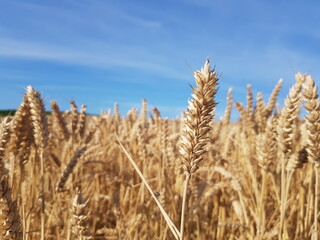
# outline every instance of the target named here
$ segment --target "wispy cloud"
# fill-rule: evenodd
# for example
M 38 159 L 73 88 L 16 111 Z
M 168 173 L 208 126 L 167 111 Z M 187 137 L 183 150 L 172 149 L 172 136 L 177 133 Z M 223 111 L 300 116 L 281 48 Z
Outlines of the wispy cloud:
M 0 24 L 0 57 L 6 57 L 60 62 L 70 64 L 94 67 L 105 68 L 121 67 L 137 69 L 156 74 L 159 76 L 183 80 L 187 79 L 188 73 L 181 72 L 173 67 L 169 56 L 164 56 L 160 50 L 150 48 L 151 43 L 145 44 L 139 42 L 146 35 L 148 31 L 153 32 L 162 28 L 162 21 L 153 17 L 140 16 L 115 2 L 94 1 L 89 4 L 79 1 L 71 1 L 55 5 L 47 4 L 44 2 L 39 3 L 20 1 L 13 1 L 8 4 L 8 9 L 15 9 L 17 14 L 23 14 L 26 20 L 23 22 L 19 17 L 16 24 L 19 24 L 24 31 L 22 36 L 18 30 L 9 25 Z M 136 32 L 140 32 L 139 36 Z
M 155 56 L 150 59 L 151 53 L 144 56 L 137 57 L 135 46 L 130 47 L 126 46 L 116 46 L 115 49 L 122 49 L 122 52 L 115 52 L 112 46 L 103 45 L 99 47 L 95 46 L 94 49 L 87 49 L 75 48 L 50 44 L 32 42 L 28 42 L 5 38 L 0 38 L 0 56 L 52 61 L 56 61 L 71 64 L 75 64 L 87 66 L 103 68 L 124 67 L 133 68 L 156 73 L 161 76 L 164 76 L 176 79 L 184 80 L 188 79 L 187 74 L 179 72 L 171 67 L 160 64 L 157 60 L 157 56 Z M 103 49 L 101 52 L 97 51 L 98 48 Z

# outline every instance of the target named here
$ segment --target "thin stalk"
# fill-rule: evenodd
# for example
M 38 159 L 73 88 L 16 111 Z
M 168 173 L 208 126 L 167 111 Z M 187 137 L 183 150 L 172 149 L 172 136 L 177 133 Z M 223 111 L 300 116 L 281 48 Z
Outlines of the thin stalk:
M 283 209 L 283 217 L 285 218 L 285 214 L 286 210 L 287 202 L 289 194 L 291 180 L 294 172 L 294 170 L 290 170 L 288 175 L 287 173 L 286 175 L 285 188 L 284 197 L 282 201 L 281 202 Z M 283 225 L 281 226 L 284 227 L 284 220 L 286 219 L 282 219 L 283 221 L 282 223 Z M 282 234 L 282 238 L 286 239 L 287 238 L 283 235 Z M 282 232 L 283 232 L 283 228 L 282 227 Z
M 180 240 L 179 235 L 180 237 L 180 233 L 179 231 L 176 227 L 173 222 L 168 215 L 161 205 L 161 204 L 155 195 L 153 190 L 151 188 L 147 181 L 143 175 L 141 171 L 135 162 L 127 151 L 121 143 L 117 134 L 115 134 L 115 135 L 120 146 L 123 151 L 133 166 L 145 185 L 153 198 L 157 204 L 170 229 L 172 233 L 177 240 Z
M 185 215 L 186 207 L 186 201 L 187 197 L 188 185 L 192 174 L 186 173 L 186 177 L 184 187 L 183 197 L 182 204 L 181 218 L 180 233 L 180 240 L 183 240 L 184 230 Z
M 285 200 L 286 194 L 286 173 L 285 169 L 286 157 L 284 153 L 282 158 L 281 165 L 281 197 L 280 204 L 281 202 L 280 209 L 280 229 L 278 237 L 279 240 L 283 239 L 284 235 L 284 226 L 286 206 L 286 198 Z
M 312 235 L 312 240 L 315 239 L 315 240 L 318 239 L 318 193 L 319 179 L 318 168 L 317 164 L 314 165 L 315 179 L 315 194 L 314 211 L 314 233 Z
M 23 228 L 22 235 L 23 233 L 22 237 L 23 235 L 23 240 L 26 240 L 26 222 L 25 209 L 25 205 L 23 201 L 21 201 L 22 208 L 23 220 L 22 219 L 23 224 Z
M 305 228 L 307 231 L 305 232 L 309 233 L 311 231 L 312 221 L 312 212 L 314 204 L 313 202 L 315 198 L 314 195 L 313 187 L 314 187 L 315 176 L 314 176 L 315 174 L 311 166 L 310 167 L 309 178 L 310 180 L 308 186 L 308 192 L 307 197 L 308 195 L 306 210 L 307 208 L 307 211 L 305 219 Z
M 289 175 L 287 175 L 286 185 L 285 200 L 285 205 L 286 205 L 289 193 L 291 180 L 294 172 L 294 170 L 290 170 L 289 173 Z
M 266 177 L 266 173 L 263 169 L 262 176 L 262 180 L 260 193 L 259 206 L 259 219 L 258 234 L 261 238 L 263 236 L 265 229 L 265 218 L 264 207 L 263 202 L 265 193 Z
M 40 199 L 41 197 L 41 240 L 44 240 L 45 238 L 45 201 L 44 184 L 44 161 L 43 157 L 44 153 L 42 148 L 41 150 L 40 155 L 40 172 L 41 178 L 40 176 L 41 191 L 40 189 L 41 193 Z

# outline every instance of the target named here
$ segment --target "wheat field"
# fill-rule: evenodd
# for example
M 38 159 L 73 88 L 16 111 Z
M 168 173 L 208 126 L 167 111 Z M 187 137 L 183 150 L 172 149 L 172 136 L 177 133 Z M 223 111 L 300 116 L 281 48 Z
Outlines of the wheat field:
M 179 120 L 163 118 L 157 108 L 148 109 L 147 101 L 143 99 L 140 111 L 133 108 L 122 118 L 116 104 L 113 111 L 103 112 L 98 116 L 86 116 L 86 105 L 78 107 L 74 101 L 70 101 L 70 111 L 61 112 L 57 103 L 51 100 L 51 115 L 46 114 L 45 104 L 39 92 L 30 86 L 26 88 L 26 92 L 14 116 L 3 118 L 1 123 L 0 160 L 1 181 L 0 190 L 0 239 L 80 239 L 160 240 L 215 239 L 318 239 L 318 187 L 318 169 L 320 162 L 320 106 L 316 85 L 311 76 L 299 73 L 295 75 L 296 82 L 288 92 L 283 108 L 276 107 L 277 97 L 282 85 L 281 79 L 270 94 L 269 101 L 265 103 L 262 94 L 258 92 L 255 101 L 250 84 L 247 86 L 247 103 L 233 102 L 231 88 L 228 92 L 224 117 L 218 121 L 213 121 L 216 104 L 215 97 L 219 85 L 223 84 L 215 70 L 210 68 L 210 64 L 207 60 L 202 69 L 194 72 L 195 82 L 190 101 L 186 101 L 187 109 Z M 239 121 L 231 122 L 230 118 L 232 111 L 239 111 Z M 300 112 L 303 107 L 307 114 L 301 119 Z

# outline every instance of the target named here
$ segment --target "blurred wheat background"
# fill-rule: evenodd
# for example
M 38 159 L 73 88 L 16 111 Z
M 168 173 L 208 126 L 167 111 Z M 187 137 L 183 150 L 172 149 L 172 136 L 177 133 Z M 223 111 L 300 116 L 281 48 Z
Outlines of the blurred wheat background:
M 311 239 L 318 239 L 318 180 L 320 129 L 320 105 L 315 83 L 310 75 L 296 74 L 296 82 L 289 91 L 282 110 L 274 107 L 282 84 L 281 79 L 274 88 L 267 103 L 262 100 L 260 92 L 253 96 L 251 85 L 247 85 L 247 97 L 245 103 L 233 102 L 231 88 L 228 93 L 224 117 L 218 121 L 212 121 L 216 104 L 214 99 L 218 84 L 223 81 L 207 61 L 201 71 L 195 71 L 194 76 L 196 81 L 187 111 L 182 114 L 181 119 L 164 119 L 157 108 L 149 109 L 147 100 L 143 99 L 141 109 L 132 108 L 125 116 L 120 116 L 117 104 L 112 111 L 103 112 L 98 116 L 86 116 L 86 105 L 78 107 L 74 101 L 70 101 L 70 110 L 61 112 L 57 103 L 51 100 L 51 115 L 46 114 L 43 99 L 39 93 L 29 85 L 15 116 L 2 118 L 0 149 L 1 170 L 0 209 L 0 233 L 2 239 Z M 230 122 L 231 111 L 240 111 L 239 121 Z M 300 112 L 303 107 L 307 112 L 304 118 L 300 119 Z

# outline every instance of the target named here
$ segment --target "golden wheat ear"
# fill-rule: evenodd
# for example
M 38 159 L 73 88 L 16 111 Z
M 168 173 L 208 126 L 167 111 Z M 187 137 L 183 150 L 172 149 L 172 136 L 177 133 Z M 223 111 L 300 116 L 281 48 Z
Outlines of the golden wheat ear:
M 27 89 L 26 95 L 30 109 L 31 121 L 32 119 L 33 133 L 36 147 L 40 160 L 40 183 L 41 215 L 41 240 L 44 240 L 45 236 L 45 190 L 44 167 L 45 169 L 44 162 L 44 156 L 45 150 L 48 144 L 48 139 L 49 135 L 48 124 L 46 115 L 44 102 L 41 97 L 40 93 L 33 89 L 32 86 L 28 86 Z
M 74 198 L 72 206 L 72 210 L 74 223 L 74 232 L 78 239 L 83 240 L 89 240 L 94 239 L 91 232 L 89 231 L 88 226 L 88 214 L 86 209 L 88 204 L 89 200 L 84 198 L 82 192 L 78 192 Z
M 0 137 L 0 176 L 4 174 L 6 172 L 4 159 L 6 147 L 10 139 L 11 117 L 7 117 L 3 120 L 2 125 L 2 127 Z
M 318 95 L 318 89 L 314 81 L 311 76 L 307 76 L 303 91 L 303 97 L 305 101 L 304 106 L 308 114 L 305 117 L 306 126 L 307 130 L 307 149 L 309 162 L 311 162 L 320 165 L 320 103 Z
M 297 117 L 298 112 L 300 105 L 300 101 L 301 99 L 300 94 L 302 90 L 302 86 L 305 80 L 305 75 L 298 73 L 296 76 L 296 82 L 292 88 L 290 89 L 288 97 L 285 100 L 284 107 L 281 113 L 279 121 L 279 140 L 278 138 L 280 149 L 284 154 L 288 155 L 292 152 L 293 142 L 293 133 L 294 121 Z
M 270 96 L 267 106 L 266 113 L 266 117 L 269 117 L 271 114 L 276 104 L 277 98 L 281 89 L 283 81 L 284 80 L 280 79 L 274 88 Z
M 84 147 L 76 151 L 74 155 L 65 168 L 56 186 L 56 191 L 59 192 L 63 191 L 64 189 L 65 184 L 73 171 L 78 162 L 79 159 L 87 149 L 88 148 Z
M 213 119 L 214 113 L 214 109 L 216 105 L 215 99 L 215 95 L 217 91 L 218 78 L 215 70 L 210 70 L 210 64 L 208 59 L 201 71 L 195 71 L 194 76 L 197 87 L 192 89 L 193 91 L 192 98 L 189 102 L 189 106 L 184 119 L 184 128 L 181 134 L 180 154 L 185 172 L 190 175 L 198 169 L 198 163 L 202 160 L 202 156 L 206 151 L 204 148 L 208 141 L 209 140 L 207 134 L 211 128 L 209 124 Z
M 71 119 L 69 129 L 70 133 L 74 136 L 74 134 L 75 134 L 77 130 L 79 114 L 78 113 L 78 108 L 74 100 L 70 100 L 70 105 Z
M 34 141 L 33 127 L 31 117 L 30 106 L 29 106 L 26 94 L 22 103 L 21 103 L 14 116 L 12 122 L 11 130 L 12 134 L 9 148 L 11 153 L 12 152 L 14 156 L 18 158 L 20 166 L 22 166 L 28 162 L 30 156 L 31 150 L 31 146 L 33 145 Z
M 78 132 L 80 137 L 82 138 L 84 135 L 86 127 L 86 112 L 87 106 L 83 104 L 81 107 L 80 114 L 79 113 L 79 118 L 77 130 Z
M 28 86 L 26 95 L 28 100 L 28 103 L 30 107 L 31 116 L 34 132 L 34 137 L 36 146 L 40 149 L 40 152 L 45 150 L 44 149 L 48 143 L 48 135 L 49 135 L 47 119 L 45 109 L 44 103 L 39 92 L 35 91 L 31 86 Z
M 224 116 L 223 118 L 223 122 L 225 125 L 229 123 L 230 121 L 231 112 L 232 106 L 232 88 L 229 88 L 228 90 L 227 99 L 227 103 Z
M 68 140 L 69 136 L 69 134 L 68 130 L 67 125 L 61 113 L 58 104 L 54 101 L 50 101 L 51 105 L 53 121 L 56 125 L 59 136 L 63 136 L 65 140 Z
M 203 160 L 202 155 L 206 152 L 205 145 L 209 142 L 208 133 L 211 129 L 210 124 L 213 120 L 215 107 L 217 103 L 215 101 L 215 95 L 217 91 L 218 78 L 215 70 L 210 70 L 210 64 L 208 59 L 201 70 L 202 71 L 195 71 L 194 76 L 197 87 L 192 89 L 193 93 L 184 120 L 184 128 L 181 134 L 180 149 L 180 153 L 186 177 L 183 195 L 181 215 L 180 235 L 180 239 L 183 240 L 187 193 L 188 189 L 188 184 L 192 174 L 197 171 L 199 162 Z
M 305 118 L 306 125 L 307 131 L 307 146 L 306 150 L 308 154 L 308 161 L 314 164 L 315 179 L 314 188 L 315 197 L 314 200 L 314 223 L 313 225 L 314 231 L 311 238 L 314 239 L 318 239 L 318 202 L 319 180 L 319 173 L 318 169 L 320 166 L 320 103 L 318 93 L 318 89 L 314 81 L 311 76 L 307 76 L 306 79 L 303 92 L 303 96 L 306 103 L 304 104 L 305 110 L 306 108 L 308 114 Z
M 22 226 L 16 202 L 12 202 L 12 195 L 10 187 L 8 185 L 8 180 L 7 176 L 2 176 L 0 180 L 0 233 L 1 239 L 22 239 Z

